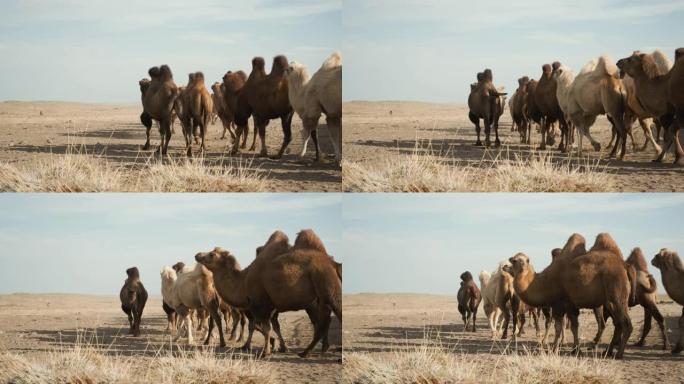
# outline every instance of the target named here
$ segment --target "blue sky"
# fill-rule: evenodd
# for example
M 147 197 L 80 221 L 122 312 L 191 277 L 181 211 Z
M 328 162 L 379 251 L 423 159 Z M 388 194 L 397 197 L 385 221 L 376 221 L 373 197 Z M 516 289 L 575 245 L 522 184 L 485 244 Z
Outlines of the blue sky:
M 455 294 L 459 286 L 459 275 L 467 269 L 476 276 L 482 268 L 491 272 L 500 261 L 506 260 L 518 252 L 526 252 L 537 271 L 545 268 L 551 261 L 550 251 L 556 247 L 562 247 L 573 232 L 581 233 L 591 245 L 599 232 L 609 232 L 621 248 L 625 258 L 635 246 L 641 247 L 648 262 L 664 246 L 684 253 L 684 239 L 681 234 L 684 209 L 684 194 L 508 194 L 346 194 L 343 203 L 344 293 L 373 292 L 402 292 Z M 649 264 L 662 292 L 661 273 Z
M 131 266 L 138 266 L 144 283 L 151 295 L 160 295 L 160 281 L 159 272 L 164 265 L 172 265 L 177 261 L 194 262 L 195 253 L 221 246 L 232 251 L 244 267 L 253 260 L 255 248 L 264 243 L 275 229 L 283 230 L 293 242 L 298 231 L 305 228 L 313 228 L 323 241 L 329 253 L 341 261 L 341 196 L 337 194 L 275 194 L 83 194 L 73 195 L 51 194 L 0 194 L 0 294 L 19 292 L 48 292 L 117 295 L 126 277 L 125 270 Z
M 682 46 L 684 33 L 684 1 L 678 0 L 518 0 L 484 0 L 476 1 L 454 0 L 345 0 L 343 9 L 344 51 L 345 55 L 344 100 L 410 100 L 466 103 L 470 83 L 474 82 L 476 73 L 487 67 L 493 69 L 495 84 L 513 92 L 517 86 L 517 78 L 526 75 L 539 79 L 542 64 L 559 60 L 577 72 L 589 60 L 604 53 L 616 60 L 629 55 L 634 50 L 650 51 L 661 47 L 672 60 L 675 48 Z
M 272 57 L 281 53 L 308 66 L 312 73 L 335 50 L 340 50 L 342 38 L 341 0 L 257 0 L 243 1 L 199 0 L 108 1 L 104 0 L 0 0 L 0 100 L 59 100 L 97 102 L 139 102 L 138 80 L 146 76 L 148 67 L 165 63 L 170 65 L 177 83 L 186 84 L 188 72 L 204 71 L 208 83 L 220 80 L 227 70 L 243 70 L 250 73 L 252 56 L 266 57 L 269 71 Z

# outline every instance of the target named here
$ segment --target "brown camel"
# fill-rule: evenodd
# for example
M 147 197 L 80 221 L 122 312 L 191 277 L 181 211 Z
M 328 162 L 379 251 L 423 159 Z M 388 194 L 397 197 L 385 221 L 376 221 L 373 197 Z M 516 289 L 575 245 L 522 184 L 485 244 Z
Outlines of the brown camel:
M 227 103 L 225 97 L 224 87 L 222 83 L 216 82 L 212 86 L 212 99 L 214 106 L 215 113 L 221 121 L 223 129 L 220 139 L 225 139 L 227 131 L 230 135 L 232 140 L 235 140 L 235 133 L 233 129 L 234 119 L 233 111 L 227 107 Z
M 254 82 L 261 76 L 265 76 L 263 69 L 263 59 L 259 58 L 255 58 L 252 62 L 253 66 L 252 72 L 249 77 L 242 71 L 233 72 L 229 71 L 223 76 L 223 88 L 226 110 L 232 115 L 233 123 L 236 126 L 235 131 L 235 138 L 231 152 L 236 154 L 238 146 L 244 150 L 248 137 L 249 129 L 248 120 L 252 113 L 247 100 L 246 95 L 242 92 L 247 82 Z M 253 151 L 255 147 L 257 131 L 254 129 L 252 144 L 249 150 Z M 241 145 L 238 140 L 238 136 L 244 134 Z
M 485 146 L 490 146 L 490 131 L 493 126 L 495 133 L 495 146 L 500 146 L 500 140 L 498 136 L 498 124 L 499 118 L 503 112 L 505 102 L 502 103 L 502 97 L 507 94 L 499 91 L 494 85 L 492 71 L 486 68 L 483 73 L 478 73 L 477 78 L 478 82 L 471 89 L 468 100 L 469 110 L 469 118 L 475 125 L 477 136 L 476 146 L 483 146 L 480 137 L 480 130 L 479 119 L 483 119 L 485 131 Z
M 663 284 L 668 295 L 677 303 L 684 306 L 684 265 L 676 252 L 668 249 L 661 249 L 660 252 L 653 257 L 651 264 L 660 270 Z M 684 307 L 683 307 L 681 316 L 678 322 L 679 326 L 679 338 L 675 346 L 672 351 L 672 354 L 679 354 L 684 348 Z
M 679 130 L 684 123 L 684 48 L 678 48 L 675 52 L 675 63 L 670 73 L 670 77 L 668 87 L 668 102 L 674 107 L 675 113 L 675 122 L 670 127 L 668 134 L 669 140 L 665 144 L 664 152 L 668 150 L 674 138 L 676 155 L 675 164 L 684 165 L 684 151 L 681 146 L 679 139 Z
M 672 79 L 673 85 L 684 85 L 684 63 L 675 62 L 674 66 L 667 74 L 659 76 L 658 64 L 652 54 L 646 54 L 635 51 L 630 57 L 620 59 L 617 63 L 621 76 L 629 75 L 634 81 L 636 99 L 644 111 L 652 116 L 656 117 L 666 130 L 666 141 L 663 149 L 654 161 L 661 163 L 674 140 L 676 153 L 674 163 L 684 165 L 684 153 L 679 142 L 677 131 L 679 125 L 675 119 L 676 110 L 670 102 L 670 80 Z
M 635 281 L 630 282 L 626 267 L 618 246 L 608 234 L 599 234 L 593 247 L 586 253 L 584 237 L 575 233 L 570 238 L 558 257 L 542 272 L 536 274 L 529 263 L 529 259 L 524 253 L 519 253 L 509 259 L 513 266 L 515 291 L 525 303 L 534 306 L 552 306 L 557 336 L 553 347 L 558 348 L 558 339 L 562 332 L 562 322 L 565 312 L 569 313 L 574 340 L 574 350 L 579 352 L 579 340 L 577 332 L 579 308 L 596 308 L 602 305 L 609 310 L 615 326 L 615 331 L 611 342 L 606 351 L 607 355 L 612 355 L 613 349 L 618 348 L 615 358 L 623 358 L 625 347 L 632 330 L 631 321 L 628 314 L 628 305 L 631 292 L 636 291 L 630 287 Z
M 236 115 L 237 133 L 237 142 L 243 133 L 250 113 L 253 118 L 255 129 L 259 135 L 261 143 L 260 156 L 268 156 L 265 138 L 265 129 L 271 119 L 280 118 L 284 136 L 282 145 L 278 153 L 274 158 L 281 158 L 291 139 L 291 122 L 294 113 L 289 101 L 287 82 L 285 78 L 285 69 L 289 67 L 287 59 L 283 54 L 274 58 L 271 71 L 268 75 L 265 75 L 263 58 L 257 57 L 252 60 L 252 72 L 245 83 L 238 101 L 238 111 Z M 232 153 L 237 153 L 237 145 L 234 143 Z
M 458 310 L 461 314 L 464 324 L 464 330 L 468 330 L 467 329 L 472 317 L 472 332 L 476 332 L 476 316 L 479 305 L 482 299 L 480 291 L 475 282 L 471 273 L 467 271 L 462 273 L 460 277 L 462 281 L 457 296 L 458 306 Z
M 135 336 L 139 336 L 141 319 L 148 294 L 140 280 L 139 272 L 137 267 L 132 267 L 126 270 L 127 276 L 128 276 L 120 292 L 121 308 L 128 317 L 130 326 L 129 333 Z
M 341 322 L 341 283 L 331 259 L 327 254 L 321 241 L 311 230 L 300 232 L 293 248 L 286 253 L 276 257 L 258 257 L 243 271 L 233 255 L 228 251 L 217 247 L 210 252 L 198 253 L 194 258 L 200 263 L 212 270 L 216 287 L 222 298 L 229 304 L 239 308 L 248 310 L 255 321 L 250 321 L 248 340 L 245 346 L 249 345 L 256 324 L 260 325 L 266 341 L 262 356 L 269 356 L 272 348 L 268 342 L 271 326 L 270 321 L 274 313 L 304 309 L 317 300 L 319 313 L 318 322 L 315 328 L 313 340 L 299 356 L 306 357 L 321 338 L 330 321 L 329 312 L 331 308 Z
M 141 116 L 141 120 L 146 127 L 151 127 L 151 119 L 158 120 L 161 139 L 161 143 L 159 150 L 162 155 L 167 154 L 168 146 L 171 136 L 171 128 L 173 111 L 177 94 L 177 87 L 173 80 L 172 72 L 167 65 L 161 65 L 163 66 L 150 68 L 148 72 L 151 78 L 149 86 L 142 96 L 143 112 L 146 116 Z M 143 148 L 144 149 L 149 149 L 149 139 Z
M 540 127 L 542 123 L 542 114 L 536 103 L 535 98 L 536 89 L 539 81 L 532 79 L 528 82 L 523 99 L 522 112 L 526 122 L 527 131 L 525 133 L 527 144 L 531 144 L 532 127 L 532 123 L 536 123 Z
M 521 143 L 529 143 L 529 138 L 527 134 L 527 130 L 528 122 L 524 110 L 525 100 L 530 79 L 526 76 L 525 76 L 518 79 L 519 86 L 509 103 L 510 110 L 513 123 L 516 126 L 520 136 Z
M 180 96 L 181 103 L 183 112 L 181 118 L 185 140 L 186 142 L 187 156 L 192 156 L 192 137 L 194 132 L 196 142 L 201 139 L 200 150 L 202 154 L 205 150 L 205 145 L 206 133 L 213 108 L 213 103 L 212 98 L 205 85 L 203 72 L 190 73 L 187 86 Z
M 546 144 L 552 145 L 555 141 L 553 135 L 550 131 L 551 124 L 558 121 L 561 128 L 561 142 L 558 148 L 566 152 L 566 147 L 569 140 L 569 132 L 568 125 L 559 104 L 557 97 L 557 88 L 556 81 L 552 78 L 553 68 L 560 68 L 560 63 L 554 61 L 553 66 L 545 63 L 542 67 L 542 74 L 533 93 L 535 103 L 539 110 L 542 118 L 541 131 L 542 136 L 540 146 L 542 150 L 546 149 Z

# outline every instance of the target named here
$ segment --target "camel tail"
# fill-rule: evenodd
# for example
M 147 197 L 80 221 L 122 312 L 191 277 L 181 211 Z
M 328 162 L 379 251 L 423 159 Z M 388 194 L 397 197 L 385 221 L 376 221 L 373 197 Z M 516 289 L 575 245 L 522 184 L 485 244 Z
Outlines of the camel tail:
M 649 293 L 654 293 L 657 289 L 657 284 L 655 279 L 653 275 L 649 274 L 648 275 L 647 277 L 649 281 L 649 286 L 647 287 L 642 285 L 644 288 L 645 292 Z
M 337 318 L 342 322 L 342 291 L 341 280 L 336 271 L 330 271 L 327 267 L 323 270 L 321 270 L 313 276 L 312 283 L 316 292 L 319 302 L 329 305 Z
M 625 267 L 630 284 L 629 307 L 636 304 L 637 277 L 637 272 L 634 266 L 629 264 L 625 263 Z

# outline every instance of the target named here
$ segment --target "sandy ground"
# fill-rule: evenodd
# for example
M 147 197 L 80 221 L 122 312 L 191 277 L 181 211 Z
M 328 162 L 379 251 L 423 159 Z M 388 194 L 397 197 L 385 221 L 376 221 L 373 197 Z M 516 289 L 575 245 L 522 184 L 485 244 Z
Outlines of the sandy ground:
M 394 154 L 408 154 L 425 151 L 428 146 L 431 153 L 444 159 L 466 165 L 488 164 L 495 158 L 515 158 L 514 154 L 528 154 L 537 148 L 542 134 L 532 131 L 532 145 L 520 144 L 519 134 L 511 131 L 511 121 L 508 108 L 501 119 L 499 132 L 502 145 L 500 149 L 484 149 L 473 145 L 476 140 L 475 128 L 468 118 L 468 105 L 407 102 L 348 102 L 343 104 L 345 119 L 345 125 L 343 133 L 343 158 L 354 162 L 368 162 Z M 684 169 L 671 165 L 672 153 L 667 158 L 664 164 L 651 163 L 656 153 L 651 145 L 643 152 L 634 152 L 628 140 L 628 151 L 624 161 L 601 160 L 608 155 L 606 151 L 594 152 L 586 138 L 584 144 L 584 154 L 592 160 L 591 164 L 597 162 L 616 178 L 617 191 L 684 191 Z M 610 141 L 611 133 L 609 121 L 601 116 L 591 130 L 592 135 L 605 148 Z M 643 129 L 635 125 L 633 132 L 639 148 L 644 142 Z M 563 155 L 554 147 L 552 152 L 557 160 L 567 159 L 569 155 Z M 586 159 L 580 164 L 587 164 Z
M 13 294 L 0 296 L 0 349 L 23 354 L 39 354 L 54 347 L 71 347 L 76 341 L 77 329 L 97 330 L 97 343 L 108 347 L 105 353 L 115 355 L 139 355 L 141 359 L 153 359 L 156 353 L 169 348 L 169 335 L 166 331 L 166 316 L 161 307 L 161 298 L 150 297 L 144 311 L 140 337 L 136 338 L 128 335 L 128 321 L 121 310 L 118 296 L 104 296 L 49 294 Z M 334 317 L 330 330 L 331 351 L 324 355 L 320 354 L 320 345 L 307 360 L 299 358 L 295 353 L 302 350 L 311 340 L 313 329 L 304 311 L 281 313 L 280 318 L 283 335 L 290 349 L 288 353 L 275 353 L 268 360 L 260 362 L 267 369 L 275 373 L 280 382 L 297 383 L 335 383 L 340 376 L 341 340 L 340 324 Z M 256 353 L 263 345 L 263 337 L 255 334 L 253 343 Z M 218 339 L 214 339 L 213 344 L 218 353 L 229 353 L 233 348 L 219 350 Z M 241 343 L 231 342 L 228 347 L 239 347 Z M 195 340 L 195 344 L 198 349 L 202 341 Z
M 352 351 L 372 353 L 381 353 L 422 344 L 425 337 L 439 338 L 442 346 L 471 354 L 478 354 L 480 358 L 495 358 L 503 352 L 506 347 L 511 347 L 506 340 L 493 342 L 482 306 L 478 310 L 477 333 L 464 332 L 455 296 L 407 294 L 356 294 L 343 296 L 343 308 L 345 319 L 343 330 L 343 344 L 345 352 Z M 684 378 L 684 356 L 673 356 L 667 351 L 661 350 L 662 345 L 658 328 L 655 321 L 643 347 L 627 346 L 624 360 L 619 362 L 626 378 L 635 383 L 681 383 Z M 674 340 L 677 333 L 677 320 L 682 307 L 666 299 L 669 303 L 662 303 L 658 306 L 666 319 L 670 340 Z M 583 312 L 580 318 L 580 335 L 584 344 L 593 340 L 596 330 L 596 323 L 591 312 Z M 635 307 L 630 310 L 634 330 L 630 339 L 630 345 L 638 340 L 643 322 L 643 308 Z M 519 338 L 519 346 L 526 345 L 532 349 L 537 345 L 534 328 L 527 323 L 525 335 Z M 605 348 L 614 331 L 610 320 L 603 336 L 601 348 Z M 569 352 L 571 340 L 567 335 L 565 353 Z M 568 355 L 568 359 L 576 358 Z
M 101 154 L 106 160 L 132 168 L 148 161 L 160 140 L 155 122 L 151 135 L 152 150 L 146 151 L 140 150 L 145 142 L 145 129 L 139 119 L 141 108 L 140 104 L 118 105 L 103 105 L 59 102 L 1 102 L 0 107 L 0 161 L 19 163 L 50 155 L 64 153 L 70 145 L 77 151 L 85 149 L 87 153 Z M 292 126 L 293 139 L 288 148 L 290 152 L 278 161 L 257 157 L 258 152 L 244 150 L 239 157 L 227 157 L 228 140 L 219 140 L 223 129 L 219 119 L 208 129 L 206 162 L 210 164 L 222 160 L 226 163 L 239 161 L 253 169 L 265 170 L 271 182 L 268 187 L 274 191 L 341 191 L 341 169 L 333 163 L 306 165 L 299 163 L 297 154 L 301 147 L 301 120 L 295 115 Z M 282 132 L 279 121 L 273 120 L 266 129 L 266 137 L 269 154 L 276 154 L 282 142 Z M 185 158 L 185 145 L 180 124 L 176 121 L 175 130 L 169 145 L 169 153 L 177 159 Z M 334 153 L 325 127 L 320 130 L 322 150 L 327 153 Z M 250 120 L 250 133 L 247 148 L 251 145 L 253 124 Z M 313 147 L 309 145 L 309 158 L 313 159 Z M 260 144 L 257 137 L 257 151 Z M 195 144 L 194 151 L 199 150 Z

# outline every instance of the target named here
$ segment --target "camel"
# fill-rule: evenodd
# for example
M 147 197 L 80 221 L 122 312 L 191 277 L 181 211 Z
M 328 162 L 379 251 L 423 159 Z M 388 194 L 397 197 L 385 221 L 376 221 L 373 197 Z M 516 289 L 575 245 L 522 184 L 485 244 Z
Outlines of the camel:
M 316 160 L 319 161 L 319 151 L 316 134 L 316 128 L 320 117 L 324 112 L 337 162 L 341 162 L 342 102 L 342 75 L 341 52 L 334 52 L 310 78 L 306 67 L 296 62 L 291 63 L 286 72 L 289 99 L 292 106 L 302 121 L 304 127 L 302 134 L 303 144 L 300 159 L 305 155 L 309 137 L 313 138 L 316 149 Z
M 603 233 L 598 235 L 592 248 L 587 253 L 584 238 L 578 234 L 572 235 L 561 252 L 544 271 L 536 273 L 529 263 L 529 258 L 523 253 L 518 253 L 509 259 L 513 267 L 515 291 L 525 303 L 534 306 L 552 306 L 556 330 L 556 339 L 553 347 L 558 348 L 558 339 L 562 332 L 562 320 L 565 312 L 569 313 L 574 340 L 574 350 L 579 352 L 579 340 L 577 332 L 579 308 L 596 308 L 602 306 L 608 308 L 615 326 L 615 331 L 611 342 L 606 351 L 606 355 L 612 355 L 613 349 L 617 347 L 616 359 L 621 359 L 624 353 L 624 349 L 632 330 L 632 325 L 628 313 L 628 303 L 635 290 L 636 281 L 630 281 L 625 263 L 618 246 L 608 234 Z
M 525 76 L 518 79 L 519 87 L 509 101 L 509 106 L 512 120 L 514 126 L 517 126 L 518 133 L 519 131 L 521 143 L 529 143 L 529 138 L 527 134 L 528 122 L 524 111 L 525 99 L 530 79 L 526 76 Z
M 128 317 L 130 327 L 128 333 L 138 337 L 140 333 L 140 325 L 143 312 L 148 296 L 148 294 L 141 281 L 137 267 L 132 267 L 126 270 L 127 276 L 128 276 L 120 292 L 121 307 L 123 311 Z
M 558 87 L 566 87 L 560 92 L 567 92 L 568 96 L 567 102 L 568 116 L 573 125 L 580 131 L 578 151 L 581 155 L 583 136 L 587 137 L 596 151 L 600 150 L 600 144 L 590 136 L 589 129 L 594 123 L 598 115 L 606 114 L 614 126 L 616 136 L 616 142 L 611 151 L 610 156 L 614 158 L 620 145 L 619 159 L 623 160 L 626 150 L 626 140 L 627 130 L 625 126 L 624 117 L 626 110 L 626 92 L 618 76 L 617 66 L 606 56 L 604 55 L 587 63 L 569 86 L 563 82 L 557 82 Z
M 668 295 L 677 303 L 684 306 L 684 266 L 680 258 L 676 252 L 669 249 L 664 248 L 652 258 L 651 264 L 660 270 L 663 284 Z M 680 354 L 684 348 L 684 307 L 683 307 L 681 316 L 678 322 L 679 328 L 679 338 L 675 346 L 672 350 L 672 354 Z
M 509 302 L 514 293 L 512 281 L 514 280 L 511 275 L 503 270 L 505 263 L 503 262 L 498 265 L 496 270 L 490 275 L 487 271 L 481 271 L 479 277 L 481 284 L 481 291 L 485 313 L 488 318 L 493 339 L 496 338 L 499 328 L 499 318 L 503 313 L 504 319 L 504 323 L 507 325 L 510 319 L 510 315 Z M 503 331 L 502 339 L 507 339 L 507 326 Z
M 141 114 L 141 120 L 148 130 L 151 125 L 151 120 L 157 120 L 159 124 L 161 143 L 158 150 L 162 155 L 166 155 L 168 150 L 168 146 L 171 136 L 171 128 L 173 111 L 177 94 L 177 87 L 173 80 L 172 72 L 166 64 L 161 66 L 149 68 L 148 73 L 151 78 L 150 83 L 142 96 L 143 111 L 144 117 Z M 149 149 L 149 136 L 144 149 Z
M 221 121 L 223 128 L 222 134 L 220 138 L 222 140 L 226 138 L 226 132 L 230 133 L 231 139 L 235 140 L 235 133 L 233 129 L 233 118 L 232 111 L 227 108 L 224 92 L 224 88 L 221 83 L 216 82 L 211 86 L 212 92 L 212 99 L 215 113 Z
M 553 66 L 545 63 L 542 67 L 542 74 L 533 93 L 535 103 L 541 113 L 542 120 L 541 129 L 542 138 L 540 144 L 540 149 L 546 149 L 546 144 L 553 145 L 554 141 L 553 135 L 549 131 L 551 124 L 558 121 L 561 128 L 561 142 L 558 148 L 566 152 L 566 146 L 569 147 L 569 129 L 557 96 L 557 85 L 551 76 L 554 68 L 560 67 L 560 63 L 554 61 Z
M 238 112 L 235 117 L 238 128 L 236 136 L 238 141 L 246 126 L 248 117 L 252 116 L 256 131 L 258 132 L 261 143 L 260 156 L 268 156 L 265 138 L 265 129 L 271 119 L 280 118 L 283 132 L 283 143 L 275 159 L 281 158 L 291 139 L 291 122 L 293 114 L 293 110 L 288 97 L 288 89 L 287 82 L 284 76 L 285 70 L 288 66 L 287 58 L 283 55 L 274 57 L 271 72 L 265 75 L 263 58 L 257 57 L 252 60 L 252 72 L 242 88 L 241 94 L 238 98 Z M 237 146 L 234 142 L 231 154 L 237 153 Z
M 202 265 L 197 264 L 184 267 L 179 274 L 171 267 L 164 267 L 161 272 L 162 282 L 162 292 L 171 289 L 171 294 L 168 299 L 168 303 L 176 312 L 180 319 L 180 325 L 186 324 L 187 334 L 188 345 L 193 343 L 192 330 L 192 319 L 190 315 L 190 310 L 194 310 L 203 309 L 208 311 L 219 330 L 220 342 L 220 347 L 225 347 L 225 342 L 219 312 L 219 303 L 217 294 L 214 286 L 212 273 Z M 209 341 L 212 327 L 210 323 L 209 331 L 204 344 L 207 345 Z
M 205 86 L 204 80 L 204 76 L 202 72 L 190 73 L 187 86 L 179 96 L 183 112 L 181 118 L 186 145 L 187 154 L 188 158 L 192 156 L 192 135 L 195 134 L 195 142 L 201 139 L 200 146 L 200 152 L 204 154 L 206 134 L 211 114 L 213 110 L 213 103 L 212 98 Z
M 235 140 L 237 140 L 238 131 L 244 132 L 242 143 L 237 143 L 241 149 L 246 148 L 246 144 L 249 134 L 249 129 L 248 120 L 251 115 L 251 111 L 247 105 L 246 98 L 242 93 L 244 86 L 248 80 L 247 75 L 242 71 L 233 72 L 229 71 L 223 76 L 222 90 L 225 103 L 224 105 L 227 116 L 231 117 L 235 129 L 234 133 L 235 137 L 233 141 L 234 148 L 237 148 Z M 252 146 L 248 149 L 252 152 L 255 148 L 257 134 L 256 129 L 253 132 Z
M 162 285 L 162 307 L 164 311 L 167 315 L 167 330 L 173 332 L 177 329 L 177 318 L 175 310 L 167 304 L 171 297 L 172 291 L 170 287 Z M 172 267 L 177 273 L 181 271 L 185 266 L 184 262 L 179 262 L 173 265 Z
M 485 131 L 485 146 L 490 147 L 490 131 L 493 126 L 495 133 L 495 146 L 500 146 L 500 141 L 498 135 L 498 125 L 499 117 L 503 112 L 505 101 L 502 104 L 502 97 L 507 94 L 494 87 L 492 71 L 486 68 L 483 73 L 478 73 L 476 86 L 472 87 L 468 98 L 469 114 L 469 119 L 475 124 L 477 136 L 476 146 L 481 146 L 479 119 L 483 119 Z
M 476 332 L 476 317 L 478 308 L 482 298 L 481 293 L 474 281 L 471 273 L 467 271 L 462 273 L 460 277 L 462 281 L 457 295 L 458 305 L 458 309 L 461 314 L 464 324 L 464 330 L 468 330 L 467 329 L 472 317 L 472 332 Z
M 668 130 L 668 136 L 669 140 L 665 143 L 666 146 L 665 151 L 667 151 L 672 143 L 673 138 L 675 142 L 675 148 L 676 154 L 675 159 L 675 163 L 679 165 L 684 165 L 684 151 L 681 146 L 679 139 L 679 130 L 684 123 L 684 48 L 678 48 L 675 52 L 675 63 L 670 73 L 670 77 L 668 87 L 668 102 L 674 107 L 676 120 Z
M 313 340 L 299 356 L 306 357 L 323 336 L 324 330 L 329 327 L 331 308 L 340 321 L 342 320 L 341 303 L 341 283 L 334 266 L 321 241 L 311 230 L 305 230 L 300 232 L 291 250 L 276 257 L 258 257 L 244 270 L 230 251 L 217 247 L 211 251 L 198 253 L 194 259 L 214 272 L 214 281 L 221 298 L 231 305 L 249 311 L 254 320 L 250 322 L 248 338 L 245 347 L 250 345 L 255 324 L 260 326 L 265 338 L 265 346 L 261 356 L 270 356 L 272 346 L 268 343 L 271 326 L 270 321 L 274 313 L 295 310 L 304 309 L 316 301 L 318 305 L 318 321 L 315 328 Z

